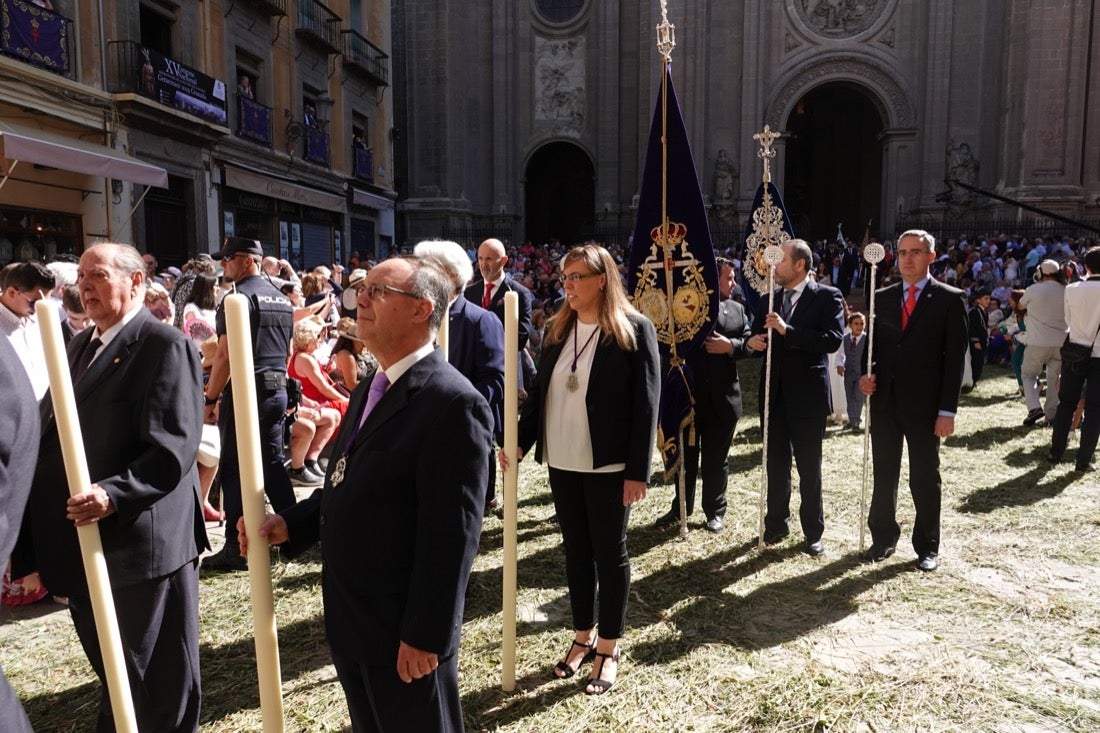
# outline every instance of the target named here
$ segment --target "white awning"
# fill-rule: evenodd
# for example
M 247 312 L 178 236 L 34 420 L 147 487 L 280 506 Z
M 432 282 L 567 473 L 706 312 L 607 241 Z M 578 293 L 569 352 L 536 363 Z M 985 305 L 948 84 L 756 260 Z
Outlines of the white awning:
M 362 206 L 382 211 L 389 210 L 394 208 L 394 201 L 353 187 L 353 204 L 357 206 Z
M 106 146 L 12 123 L 7 121 L 0 121 L 0 156 L 10 161 L 21 161 L 79 173 L 163 188 L 168 188 L 168 175 L 166 170 Z

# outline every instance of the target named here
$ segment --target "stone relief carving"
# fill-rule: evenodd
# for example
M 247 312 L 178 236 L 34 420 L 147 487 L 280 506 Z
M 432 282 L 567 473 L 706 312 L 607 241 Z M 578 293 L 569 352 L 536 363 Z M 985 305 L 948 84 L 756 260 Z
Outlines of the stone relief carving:
M 793 35 L 788 29 L 785 33 L 785 52 L 789 53 L 798 48 L 803 44 L 798 40 L 794 34 Z
M 869 60 L 847 56 L 834 56 L 821 61 L 816 65 L 800 71 L 783 86 L 768 109 L 765 121 L 775 129 L 783 129 L 786 124 L 786 114 L 792 108 L 794 101 L 808 91 L 824 82 L 841 79 L 854 80 L 875 92 L 873 101 L 882 114 L 887 127 L 911 128 L 916 126 L 915 114 L 906 92 L 891 75 L 885 72 L 881 66 Z
M 536 38 L 536 57 L 534 69 L 534 116 L 536 122 L 550 123 L 554 126 L 570 128 L 578 132 L 583 125 L 585 113 L 585 43 L 583 37 L 566 39 Z
M 893 49 L 895 45 L 895 38 L 896 34 L 895 27 L 892 26 L 880 37 L 879 42 Z
M 879 19 L 889 0 L 795 0 L 793 6 L 796 12 L 806 26 L 814 32 L 822 36 L 832 38 L 844 38 L 857 35 L 872 26 Z

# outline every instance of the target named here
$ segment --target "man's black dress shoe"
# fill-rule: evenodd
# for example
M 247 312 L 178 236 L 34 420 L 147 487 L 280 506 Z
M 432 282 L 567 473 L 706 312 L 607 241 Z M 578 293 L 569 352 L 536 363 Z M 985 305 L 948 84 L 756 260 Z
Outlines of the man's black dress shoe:
M 807 543 L 804 550 L 806 554 L 812 557 L 818 557 L 824 554 L 825 548 L 822 542 L 820 540 L 811 543 Z
M 671 510 L 665 514 L 660 516 L 654 523 L 654 527 L 662 527 L 669 526 L 680 523 L 680 518 L 678 510 Z
M 716 516 L 707 520 L 704 527 L 707 531 L 714 533 L 718 533 L 724 530 L 724 524 L 721 517 Z
M 894 554 L 896 548 L 892 545 L 888 546 L 884 545 L 873 544 L 863 555 L 863 559 L 868 562 L 879 562 L 884 560 Z
M 774 545 L 779 543 L 789 535 L 789 530 L 784 529 L 772 532 L 764 531 L 763 540 L 766 545 Z
M 931 572 L 936 570 L 939 566 L 938 555 L 934 553 L 930 553 L 921 556 L 916 563 L 916 567 L 923 572 Z

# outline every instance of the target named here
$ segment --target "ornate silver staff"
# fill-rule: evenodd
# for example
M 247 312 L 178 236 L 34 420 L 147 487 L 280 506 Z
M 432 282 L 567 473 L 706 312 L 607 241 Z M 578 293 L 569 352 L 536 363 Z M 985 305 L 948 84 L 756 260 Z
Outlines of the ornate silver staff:
M 865 260 L 871 265 L 870 273 L 869 304 L 866 354 L 867 373 L 871 374 L 873 366 L 873 353 L 875 318 L 875 288 L 877 280 L 877 266 L 885 257 L 885 250 L 882 244 L 876 243 L 870 243 L 865 246 L 863 255 Z M 867 513 L 866 502 L 867 489 L 869 480 L 870 459 L 870 435 L 871 413 L 869 405 L 869 399 L 865 397 L 863 402 L 868 405 L 864 426 L 863 447 L 863 471 L 860 508 L 860 535 L 859 546 L 861 555 L 864 551 L 866 518 Z
M 768 475 L 767 468 L 769 437 L 772 352 L 773 340 L 769 332 L 766 347 L 764 401 L 762 424 L 762 476 L 759 500 L 758 549 L 764 549 L 765 504 L 768 488 Z M 775 298 L 774 278 L 776 267 L 783 259 L 784 253 L 779 245 L 770 245 L 763 251 L 763 258 L 768 267 L 768 284 L 769 312 L 774 312 Z

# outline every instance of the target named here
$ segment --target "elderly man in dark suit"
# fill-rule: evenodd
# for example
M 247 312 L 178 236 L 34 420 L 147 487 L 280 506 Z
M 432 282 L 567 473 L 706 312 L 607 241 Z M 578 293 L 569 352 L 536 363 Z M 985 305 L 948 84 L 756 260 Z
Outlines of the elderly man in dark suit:
M 719 259 L 719 288 L 721 296 L 718 315 L 712 332 L 701 348 L 688 356 L 686 362 L 693 372 L 694 382 L 696 443 L 685 447 L 684 458 L 686 507 L 689 517 L 693 512 L 696 479 L 700 471 L 700 456 L 702 460 L 702 508 L 706 517 L 705 530 L 716 533 L 724 529 L 723 518 L 727 509 L 726 492 L 729 473 L 728 456 L 737 421 L 742 416 L 742 402 L 736 360 L 745 355 L 744 341 L 749 337 L 748 317 L 743 306 L 732 299 L 735 271 L 732 261 Z M 659 526 L 679 523 L 679 496 L 674 494 L 672 508 L 655 522 Z
M 936 257 L 934 237 L 923 230 L 910 230 L 900 235 L 897 248 L 898 268 L 903 281 L 877 291 L 873 352 L 874 362 L 860 381 L 860 390 L 870 398 L 873 469 L 873 492 L 868 521 L 873 543 L 865 555 L 867 561 L 879 562 L 893 554 L 901 531 L 895 517 L 903 442 L 908 445 L 910 470 L 909 483 L 916 510 L 912 541 L 920 571 L 935 571 L 939 565 L 941 483 L 939 448 L 941 438 L 952 436 L 968 347 L 968 326 L 963 292 L 932 279 L 928 269 Z
M 197 731 L 199 723 L 200 689 L 198 645 L 198 555 L 208 547 L 199 495 L 196 459 L 202 427 L 202 373 L 197 349 L 183 333 L 156 320 L 144 306 L 145 267 L 140 254 L 128 245 L 105 243 L 86 249 L 79 263 L 78 280 L 85 312 L 95 325 L 75 336 L 67 348 L 91 485 L 70 499 L 57 429 L 48 396 L 43 402 L 42 438 L 28 511 L 40 573 L 51 592 L 68 597 L 71 615 L 88 659 L 103 682 L 104 669 L 75 527 L 97 523 L 102 540 L 139 729 L 143 731 Z M 116 730 L 105 685 L 99 705 L 98 731 Z
M 779 312 L 767 312 L 768 299 L 760 298 L 748 348 L 758 355 L 766 351 L 768 340 L 772 340 L 772 368 L 768 444 L 768 503 L 763 540 L 767 544 L 776 544 L 788 535 L 792 455 L 797 465 L 800 482 L 800 519 L 805 541 L 804 551 L 811 556 L 823 555 L 824 517 L 821 468 L 822 446 L 827 417 L 832 413 L 828 356 L 840 347 L 844 326 L 843 301 L 839 289 L 815 283 L 809 275 L 812 264 L 812 251 L 804 240 L 791 240 L 781 245 L 785 257 L 775 268 L 775 280 L 781 287 L 774 293 Z M 759 405 L 764 410 L 764 372 L 761 368 Z
M 457 675 L 457 658 L 467 582 L 480 535 L 489 456 L 486 451 L 493 420 L 485 400 L 467 379 L 446 363 L 432 342 L 453 294 L 451 279 L 431 262 L 410 258 L 387 259 L 372 269 L 358 291 L 357 331 L 379 363 L 379 370 L 356 388 L 337 438 L 324 489 L 278 515 L 266 518 L 259 535 L 292 555 L 321 540 L 324 569 L 322 582 L 327 636 L 335 666 L 346 695 L 354 731 L 462 731 L 463 723 Z M 241 522 L 241 550 L 248 550 Z
M 15 351 L 7 339 L 0 338 L 0 394 L 5 395 L 5 406 L 0 412 L 0 567 L 5 567 L 16 540 L 31 484 L 39 441 L 39 416 L 30 381 Z M 31 733 L 32 728 L 17 698 L 0 669 L 0 729 L 6 733 Z
M 448 315 L 447 361 L 467 378 L 488 402 L 494 418 L 493 438 L 501 445 L 503 440 L 504 335 L 502 319 L 495 318 L 492 313 L 463 297 L 463 292 L 472 275 L 473 269 L 465 250 L 455 242 L 431 240 L 417 243 L 414 252 L 418 257 L 430 257 L 450 276 L 454 289 Z M 499 512 L 499 504 L 495 496 L 496 479 L 493 440 L 486 446 L 490 456 L 488 483 L 486 497 L 486 512 Z

